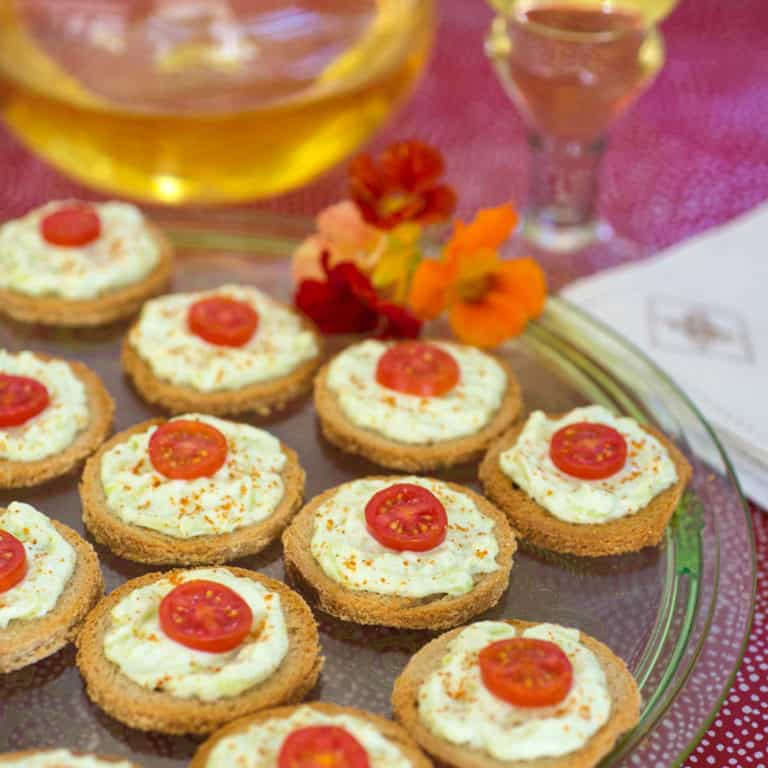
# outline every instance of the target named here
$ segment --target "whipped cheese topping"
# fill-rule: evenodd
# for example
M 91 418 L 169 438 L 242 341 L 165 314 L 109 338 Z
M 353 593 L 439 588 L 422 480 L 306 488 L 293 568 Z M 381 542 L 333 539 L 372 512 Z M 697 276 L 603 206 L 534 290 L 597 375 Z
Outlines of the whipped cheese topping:
M 12 427 L 0 427 L 0 460 L 25 462 L 39 460 L 60 452 L 67 448 L 82 430 L 89 426 L 90 416 L 86 388 L 67 363 L 60 360 L 44 361 L 31 352 L 11 353 L 0 349 L 0 373 L 31 377 L 43 383 L 49 392 L 50 403 L 41 413 L 20 425 Z
M 493 531 L 494 521 L 484 515 L 470 497 L 437 480 L 414 477 L 402 477 L 397 482 L 411 483 L 424 487 L 436 496 L 445 507 L 448 523 L 446 538 L 439 546 L 425 552 L 397 551 L 384 547 L 368 532 L 365 517 L 365 505 L 375 493 L 393 484 L 393 480 L 363 479 L 346 483 L 316 510 L 311 552 L 328 577 L 350 589 L 407 597 L 422 597 L 435 594 L 461 595 L 472 590 L 476 576 L 497 570 L 498 544 Z
M 156 376 L 177 385 L 188 386 L 203 392 L 234 390 L 287 375 L 319 353 L 317 342 L 313 333 L 304 327 L 299 316 L 255 288 L 227 285 L 208 292 L 167 295 L 148 302 L 144 305 L 139 321 L 130 333 L 129 339 L 136 351 L 150 366 Z M 258 327 L 252 338 L 242 347 L 228 347 L 209 343 L 189 330 L 187 320 L 189 308 L 198 300 L 216 296 L 223 296 L 250 304 L 259 315 Z
M 57 749 L 30 756 L 25 756 L 9 762 L 3 762 L 2 765 L 8 768 L 135 768 L 135 764 L 128 761 L 107 761 L 88 755 L 76 755 L 66 749 Z
M 101 462 L 101 481 L 109 510 L 126 523 L 141 526 L 178 538 L 223 534 L 265 519 L 274 512 L 284 495 L 284 485 L 281 474 L 286 461 L 279 440 L 267 432 L 247 424 L 236 423 L 204 415 L 194 414 L 177 417 L 207 423 L 222 432 L 227 439 L 228 451 L 225 464 L 211 476 L 188 480 L 170 479 L 155 470 L 149 457 L 148 447 L 150 439 L 157 426 L 133 435 L 103 454 Z
M 5 628 L 14 620 L 30 620 L 42 617 L 53 610 L 74 572 L 77 558 L 75 550 L 57 530 L 46 516 L 30 505 L 19 502 L 11 502 L 5 510 L 0 510 L 0 528 L 15 536 L 23 544 L 27 558 L 27 572 L 23 580 L 7 591 L 0 594 L 0 630 Z
M 267 679 L 280 665 L 288 650 L 289 640 L 279 595 L 268 590 L 261 584 L 245 577 L 235 575 L 222 567 L 189 571 L 172 580 L 166 578 L 132 591 L 111 610 L 111 624 L 104 637 L 104 654 L 129 678 L 146 689 L 165 691 L 179 698 L 197 698 L 204 701 L 212 701 L 235 696 Z M 198 579 L 214 581 L 232 589 L 248 604 L 253 614 L 253 632 L 243 644 L 229 652 L 211 653 L 194 650 L 172 640 L 161 630 L 158 613 L 161 600 L 179 584 Z
M 141 280 L 149 274 L 159 261 L 160 248 L 152 236 L 139 209 L 129 203 L 115 202 L 93 204 L 101 221 L 101 235 L 91 243 L 77 247 L 62 247 L 47 242 L 41 235 L 40 223 L 43 218 L 60 207 L 61 202 L 53 202 L 29 212 L 25 217 L 7 222 L 0 229 L 0 287 L 32 296 L 53 296 L 74 300 L 90 299 Z
M 522 631 L 523 637 L 547 640 L 556 643 L 568 657 L 573 667 L 573 685 L 565 699 L 555 706 L 537 707 L 518 707 L 498 698 L 485 687 L 480 672 L 478 653 L 484 647 L 496 641 L 517 636 L 517 631 L 505 622 L 485 621 L 471 625 L 453 639 L 438 668 L 423 683 L 417 696 L 420 720 L 436 735 L 452 743 L 483 751 L 500 761 L 528 760 L 565 755 L 584 746 L 590 738 L 610 718 L 611 700 L 604 672 L 596 656 L 579 641 L 579 631 L 550 624 L 540 624 Z
M 529 417 L 515 445 L 502 453 L 499 458 L 501 470 L 539 504 L 560 519 L 573 523 L 602 523 L 632 514 L 643 508 L 658 494 L 675 483 L 678 477 L 675 466 L 664 446 L 630 417 L 617 417 L 604 407 L 595 405 L 574 409 L 561 419 L 551 420 L 541 411 L 535 411 Z M 571 476 L 558 469 L 549 456 L 551 438 L 562 426 L 582 421 L 604 424 L 619 431 L 627 441 L 628 454 L 624 468 L 610 477 L 600 480 L 586 480 Z
M 286 718 L 273 718 L 255 723 L 245 730 L 220 739 L 209 755 L 206 764 L 207 768 L 261 768 L 265 766 L 276 766 L 279 753 L 285 738 L 292 732 L 298 729 L 313 726 L 334 726 L 343 728 L 356 738 L 367 753 L 371 768 L 410 768 L 412 763 L 395 744 L 380 733 L 374 725 L 360 718 L 344 714 L 330 715 L 303 705 Z
M 417 445 L 458 438 L 478 432 L 490 422 L 501 404 L 507 388 L 507 375 L 495 359 L 476 348 L 446 342 L 431 342 L 453 356 L 460 370 L 459 382 L 453 389 L 441 396 L 425 397 L 402 393 L 380 385 L 375 378 L 378 361 L 390 345 L 376 340 L 367 340 L 347 348 L 333 359 L 328 370 L 327 386 L 337 397 L 339 405 L 345 416 L 354 424 L 400 442 Z

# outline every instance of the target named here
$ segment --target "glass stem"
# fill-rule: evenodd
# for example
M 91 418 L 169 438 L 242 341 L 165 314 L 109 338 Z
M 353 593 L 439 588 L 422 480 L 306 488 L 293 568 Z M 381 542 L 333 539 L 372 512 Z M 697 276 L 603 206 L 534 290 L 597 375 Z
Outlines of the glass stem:
M 524 219 L 524 237 L 547 250 L 570 251 L 584 247 L 598 238 L 598 222 L 596 212 L 599 168 L 605 144 L 602 138 L 589 142 L 564 140 L 532 133 L 529 137 L 531 160 L 529 197 Z

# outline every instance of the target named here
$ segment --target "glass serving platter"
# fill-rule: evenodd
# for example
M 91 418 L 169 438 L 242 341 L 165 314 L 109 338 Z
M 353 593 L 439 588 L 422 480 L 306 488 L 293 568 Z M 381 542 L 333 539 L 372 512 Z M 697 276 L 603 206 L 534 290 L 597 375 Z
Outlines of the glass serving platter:
M 516 557 L 508 592 L 486 618 L 511 617 L 576 626 L 608 644 L 628 665 L 640 684 L 643 700 L 641 721 L 604 762 L 604 766 L 678 766 L 697 743 L 721 704 L 739 665 L 749 630 L 756 572 L 750 519 L 730 463 L 709 426 L 678 387 L 637 350 L 609 330 L 564 301 L 552 297 L 543 316 L 521 338 L 503 349 L 521 380 L 527 409 L 563 410 L 592 401 L 662 427 L 688 455 L 695 469 L 693 481 L 660 547 L 625 556 L 594 559 L 567 557 L 523 547 Z M 131 758 L 147 768 L 186 766 L 200 741 L 132 730 L 111 719 L 87 699 L 70 646 L 42 663 L 0 678 L 0 752 L 55 745 Z M 211 212 L 163 221 L 180 254 L 173 287 L 177 290 L 209 288 L 225 282 L 250 282 L 278 297 L 289 299 L 291 287 L 286 256 L 309 226 L 307 220 L 240 212 Z M 411 655 L 431 637 L 429 633 L 362 627 L 317 613 L 326 665 L 313 698 L 361 707 L 389 716 L 391 685 Z M 15 350 L 28 348 L 85 361 L 102 376 L 117 403 L 116 431 L 161 413 L 143 403 L 124 380 L 119 363 L 119 344 L 127 324 L 85 332 L 31 327 L 7 322 L 0 324 L 0 346 Z M 270 430 L 297 450 L 307 473 L 307 499 L 340 482 L 380 471 L 373 464 L 340 452 L 322 440 L 309 397 L 279 415 L 253 422 Z M 27 501 L 82 532 L 76 474 L 39 488 L 0 494 L 0 506 L 14 499 Z M 119 558 L 97 545 L 108 590 L 151 569 Z M 285 578 L 278 542 L 259 555 L 236 563 L 281 579 Z M 477 488 L 475 463 L 438 475 Z

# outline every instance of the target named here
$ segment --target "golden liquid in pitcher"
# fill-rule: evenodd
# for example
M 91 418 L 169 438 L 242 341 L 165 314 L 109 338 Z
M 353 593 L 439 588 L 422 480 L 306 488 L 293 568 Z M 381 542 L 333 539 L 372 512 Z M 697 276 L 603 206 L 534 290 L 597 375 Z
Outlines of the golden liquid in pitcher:
M 425 0 L 373 0 L 338 3 L 346 8 L 348 39 L 337 40 L 338 24 L 326 24 L 313 39 L 299 26 L 300 40 L 285 42 L 286 34 L 255 40 L 242 36 L 231 18 L 227 40 L 185 40 L 160 50 L 147 50 L 140 20 L 122 29 L 95 28 L 89 40 L 97 43 L 91 48 L 65 44 L 31 16 L 25 19 L 23 1 L 0 0 L 0 108 L 7 125 L 29 148 L 72 177 L 99 189 L 144 200 L 169 204 L 234 202 L 268 196 L 299 186 L 355 151 L 382 123 L 409 92 L 425 62 L 433 33 L 432 3 Z M 275 2 L 268 22 L 296 29 L 309 0 L 295 0 L 291 17 Z M 255 61 L 272 56 L 271 62 L 249 79 Z M 178 29 L 178 19 L 168 18 L 170 30 Z

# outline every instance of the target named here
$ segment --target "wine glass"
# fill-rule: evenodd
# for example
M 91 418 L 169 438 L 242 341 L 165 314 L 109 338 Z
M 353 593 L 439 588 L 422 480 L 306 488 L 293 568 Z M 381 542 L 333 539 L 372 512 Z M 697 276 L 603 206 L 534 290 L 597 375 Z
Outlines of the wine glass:
M 486 41 L 486 50 L 505 88 L 525 118 L 531 152 L 530 192 L 524 212 L 520 247 L 540 256 L 604 249 L 611 252 L 606 260 L 613 262 L 639 257 L 640 246 L 620 238 L 597 214 L 598 173 L 608 131 L 613 122 L 652 82 L 664 62 L 664 47 L 656 22 L 671 10 L 674 0 L 531 0 L 491 0 L 497 13 Z
M 7 125 L 25 144 L 61 170 L 87 184 L 117 194 L 168 204 L 233 202 L 268 196 L 299 186 L 355 151 L 385 120 L 410 91 L 426 61 L 433 32 L 433 0 L 113 0 L 0 0 L 0 111 Z

